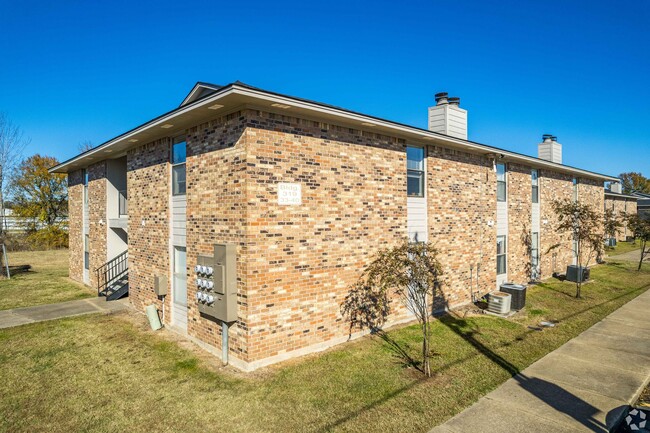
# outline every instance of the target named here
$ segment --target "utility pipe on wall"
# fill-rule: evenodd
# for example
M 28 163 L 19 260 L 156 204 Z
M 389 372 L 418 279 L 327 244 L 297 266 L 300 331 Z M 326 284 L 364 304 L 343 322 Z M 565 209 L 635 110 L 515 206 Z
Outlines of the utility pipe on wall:
M 222 322 L 222 361 L 226 366 L 228 363 L 228 325 L 226 322 Z

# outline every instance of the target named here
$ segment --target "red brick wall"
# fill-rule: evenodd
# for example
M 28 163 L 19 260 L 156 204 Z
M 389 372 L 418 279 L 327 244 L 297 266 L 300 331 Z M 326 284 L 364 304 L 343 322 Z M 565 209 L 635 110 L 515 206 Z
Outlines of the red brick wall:
M 440 259 L 445 273 L 443 289 L 446 303 L 451 306 L 471 301 L 471 290 L 483 294 L 494 289 L 496 282 L 496 224 L 488 227 L 488 221 L 496 222 L 496 175 L 493 169 L 491 160 L 484 156 L 433 146 L 427 146 L 427 168 L 429 241 L 435 244 L 440 253 Z M 478 284 L 476 276 L 477 265 L 479 265 L 479 279 Z
M 82 171 L 76 170 L 68 174 L 68 200 L 69 230 L 69 275 L 71 279 L 83 283 L 84 246 L 83 243 L 83 194 Z
M 201 317 L 195 302 L 196 287 L 193 270 L 199 254 L 213 255 L 214 243 L 233 243 L 237 245 L 238 305 L 239 320 L 229 328 L 229 350 L 231 355 L 244 361 L 249 359 L 248 351 L 249 295 L 247 283 L 248 274 L 247 270 L 248 256 L 246 233 L 249 204 L 245 189 L 246 177 L 246 141 L 243 136 L 246 120 L 243 113 L 238 112 L 187 130 L 187 241 L 188 291 L 188 333 L 213 346 L 221 348 L 221 323 Z
M 532 194 L 531 167 L 509 162 L 507 171 L 508 193 L 508 251 L 507 255 L 508 265 L 508 280 L 521 284 L 527 284 L 531 278 L 531 255 L 530 251 L 532 216 Z
M 616 232 L 616 239 L 620 241 L 625 241 L 627 236 L 632 236 L 632 233 L 627 229 L 627 225 L 623 217 L 625 215 L 637 214 L 637 200 L 628 199 L 623 197 L 616 197 L 608 195 L 604 198 L 605 209 L 612 209 L 616 217 L 622 222 L 623 226 Z
M 565 272 L 567 265 L 572 263 L 573 257 L 571 235 L 556 232 L 558 221 L 552 206 L 554 200 L 572 199 L 573 192 L 572 176 L 543 169 L 539 171 L 540 217 L 541 221 L 540 228 L 540 266 L 542 279 L 550 277 L 553 272 Z M 548 252 L 549 248 L 559 243 L 563 246 Z
M 347 336 L 350 327 L 341 316 L 340 306 L 352 283 L 356 281 L 379 248 L 393 245 L 407 238 L 406 223 L 406 144 L 400 140 L 268 113 L 251 113 L 246 138 L 247 143 L 248 251 L 247 287 L 249 330 L 249 360 L 259 360 Z M 302 184 L 302 206 L 277 205 L 277 182 L 296 182 Z M 403 307 L 394 301 L 396 316 L 403 315 Z
M 88 171 L 89 181 L 88 185 L 89 239 L 89 280 L 91 287 L 95 288 L 97 284 L 97 278 L 95 270 L 107 261 L 106 245 L 107 230 L 106 207 L 106 165 L 105 161 L 101 161 L 88 167 Z
M 155 303 L 160 309 L 161 304 L 153 290 L 153 279 L 155 275 L 167 275 L 171 285 L 171 275 L 169 261 L 169 212 L 170 190 L 169 158 L 170 140 L 163 139 L 137 147 L 127 152 L 127 183 L 129 202 L 128 216 L 129 262 L 129 298 L 134 307 L 142 312 L 146 305 Z M 166 299 L 166 310 L 170 311 L 170 299 Z

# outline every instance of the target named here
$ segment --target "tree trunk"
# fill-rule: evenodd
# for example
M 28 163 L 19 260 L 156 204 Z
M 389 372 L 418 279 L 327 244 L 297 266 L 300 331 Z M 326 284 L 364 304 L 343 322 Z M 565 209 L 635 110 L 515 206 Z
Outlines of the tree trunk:
M 422 323 L 423 337 L 423 344 L 422 348 L 423 360 L 423 373 L 428 377 L 432 376 L 431 375 L 429 357 L 430 352 L 429 345 L 429 323 L 428 318 Z
M 641 248 L 640 259 L 638 266 L 637 271 L 640 271 L 642 266 L 643 261 L 645 256 L 646 240 L 643 240 L 641 244 Z

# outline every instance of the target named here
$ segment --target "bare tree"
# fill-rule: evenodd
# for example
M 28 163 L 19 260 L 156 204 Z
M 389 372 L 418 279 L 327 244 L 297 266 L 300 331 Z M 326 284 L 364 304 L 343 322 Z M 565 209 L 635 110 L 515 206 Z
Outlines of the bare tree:
M 580 270 L 587 267 L 592 259 L 601 255 L 604 247 L 604 243 L 605 233 L 603 229 L 603 215 L 597 212 L 589 205 L 567 199 L 562 201 L 553 201 L 552 206 L 554 211 L 558 217 L 558 224 L 555 229 L 561 233 L 567 233 L 571 235 L 575 248 L 574 252 L 577 264 Z M 582 274 L 580 271 L 576 283 L 576 298 L 581 298 Z M 555 244 L 549 248 L 547 252 L 563 246 L 562 244 Z
M 0 112 L 0 239 L 0 243 L 4 242 L 4 237 L 6 229 L 5 212 L 5 203 L 8 185 L 8 180 L 21 160 L 23 151 L 29 140 L 24 138 L 22 130 L 10 120 L 6 114 Z
M 441 282 L 442 268 L 437 258 L 438 251 L 429 243 L 407 241 L 393 248 L 381 250 L 359 280 L 352 288 L 342 306 L 342 312 L 351 320 L 351 326 L 374 329 L 383 325 L 390 311 L 390 295 L 394 293 L 402 300 L 410 312 L 414 314 L 420 325 L 422 334 L 422 372 L 427 376 L 431 376 L 430 359 L 432 355 L 431 340 L 431 319 L 433 308 Z
M 89 140 L 84 140 L 78 144 L 78 147 L 79 153 L 83 153 L 89 150 L 90 150 L 94 147 L 91 141 Z

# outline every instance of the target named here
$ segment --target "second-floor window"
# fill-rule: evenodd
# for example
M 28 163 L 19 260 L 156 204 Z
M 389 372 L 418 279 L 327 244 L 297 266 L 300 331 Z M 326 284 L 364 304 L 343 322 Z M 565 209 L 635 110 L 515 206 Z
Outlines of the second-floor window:
M 86 206 L 88 203 L 88 188 L 89 178 L 88 173 L 86 169 L 82 169 L 82 173 L 83 193 L 83 201 Z
M 496 164 L 497 180 L 497 201 L 504 202 L 506 201 L 506 169 L 505 164 L 501 163 Z
M 532 203 L 539 203 L 539 197 L 538 172 L 536 169 L 532 169 L 531 172 L 532 194 Z
M 578 183 L 579 183 L 577 178 L 573 178 L 573 201 L 576 202 L 578 201 Z
M 184 136 L 173 139 L 171 160 L 172 168 L 172 195 L 182 195 L 186 194 L 186 141 Z
M 424 197 L 424 192 L 425 179 L 424 170 L 424 148 L 418 147 L 407 147 L 407 195 L 410 197 Z

